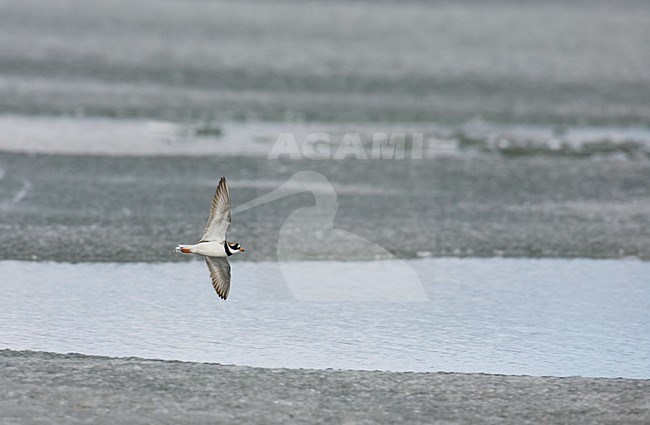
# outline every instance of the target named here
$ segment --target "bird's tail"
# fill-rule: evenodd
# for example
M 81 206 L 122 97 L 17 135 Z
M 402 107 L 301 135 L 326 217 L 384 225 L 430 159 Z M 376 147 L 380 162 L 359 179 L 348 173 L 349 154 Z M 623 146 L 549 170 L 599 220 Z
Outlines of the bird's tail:
M 179 244 L 174 248 L 174 252 L 179 253 L 192 253 L 191 249 L 193 246 L 194 245 L 189 245 Z

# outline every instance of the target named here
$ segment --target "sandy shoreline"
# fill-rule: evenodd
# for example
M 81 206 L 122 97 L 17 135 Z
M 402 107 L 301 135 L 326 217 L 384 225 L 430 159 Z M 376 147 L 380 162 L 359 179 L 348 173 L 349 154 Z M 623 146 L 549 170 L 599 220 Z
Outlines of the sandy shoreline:
M 446 373 L 408 373 L 353 371 L 268 369 L 210 364 L 21 351 L 0 350 L 0 422 L 5 424 L 76 423 L 138 424 L 143 423 L 398 423 L 640 423 L 650 422 L 650 380 L 539 377 Z

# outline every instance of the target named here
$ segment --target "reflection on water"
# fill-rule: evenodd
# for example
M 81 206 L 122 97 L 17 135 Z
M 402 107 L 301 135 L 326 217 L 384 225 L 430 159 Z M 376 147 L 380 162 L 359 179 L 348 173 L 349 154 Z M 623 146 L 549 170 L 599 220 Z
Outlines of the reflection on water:
M 0 348 L 25 349 L 212 362 L 269 367 L 367 369 L 406 371 L 444 371 L 565 376 L 569 375 L 650 378 L 650 263 L 631 261 L 478 259 L 425 259 L 407 261 L 419 275 L 431 302 L 298 302 L 291 295 L 276 264 L 234 261 L 231 299 L 223 303 L 216 297 L 201 262 L 165 264 L 83 264 L 0 262 L 4 298 L 0 298 Z M 388 262 L 321 262 L 286 263 L 294 275 L 301 274 L 306 282 L 317 278 L 324 286 L 372 279 L 380 284 Z M 396 294 L 400 292 L 400 282 L 389 282 Z

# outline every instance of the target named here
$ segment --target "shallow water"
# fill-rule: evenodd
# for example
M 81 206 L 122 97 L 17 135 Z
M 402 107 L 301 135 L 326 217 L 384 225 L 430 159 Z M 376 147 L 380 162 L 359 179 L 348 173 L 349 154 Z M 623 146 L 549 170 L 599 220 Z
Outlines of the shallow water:
M 120 118 L 30 116 L 0 113 L 0 151 L 35 154 L 159 157 L 201 157 L 210 156 L 279 159 L 335 159 L 350 158 L 375 160 L 396 159 L 431 159 L 443 156 L 498 154 L 508 157 L 535 156 L 592 158 L 645 159 L 650 157 L 650 131 L 647 127 L 523 125 L 511 125 L 472 119 L 460 125 L 446 125 L 439 123 L 347 123 L 333 122 L 299 123 L 251 121 L 247 122 L 175 121 Z M 401 141 L 400 149 L 382 152 L 377 145 L 390 138 Z M 341 145 L 351 137 L 358 137 L 361 143 L 357 150 Z M 310 138 L 321 134 L 317 148 L 309 143 Z M 280 147 L 289 142 L 295 150 Z
M 268 367 L 358 369 L 408 371 L 440 371 L 567 376 L 650 378 L 650 263 L 637 261 L 589 260 L 443 259 L 367 262 L 301 262 L 285 263 L 233 261 L 233 286 L 230 299 L 224 303 L 214 295 L 203 262 L 149 264 L 79 264 L 0 261 L 0 275 L 5 296 L 0 299 L 0 347 L 5 348 L 185 360 Z M 323 301 L 352 282 L 397 301 L 369 301 L 368 297 L 346 302 Z M 418 273 L 408 281 L 391 280 L 390 271 L 406 267 Z M 303 277 L 302 293 L 282 278 L 282 273 Z M 420 284 L 426 295 L 417 299 L 405 297 L 402 288 L 416 288 Z M 308 294 L 318 301 L 300 301 Z

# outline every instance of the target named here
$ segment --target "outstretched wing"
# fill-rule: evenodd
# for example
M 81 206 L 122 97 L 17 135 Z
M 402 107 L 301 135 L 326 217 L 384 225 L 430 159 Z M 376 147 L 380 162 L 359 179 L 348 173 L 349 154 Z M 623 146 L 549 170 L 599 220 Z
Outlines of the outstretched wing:
M 213 286 L 220 298 L 227 299 L 229 293 L 231 277 L 231 268 L 226 258 L 220 257 L 208 257 L 204 257 L 209 270 Z
M 209 241 L 224 242 L 226 238 L 226 233 L 230 226 L 231 222 L 231 208 L 229 191 L 225 177 L 222 177 L 217 187 L 211 206 L 210 215 L 201 241 Z

